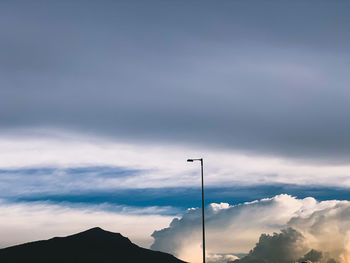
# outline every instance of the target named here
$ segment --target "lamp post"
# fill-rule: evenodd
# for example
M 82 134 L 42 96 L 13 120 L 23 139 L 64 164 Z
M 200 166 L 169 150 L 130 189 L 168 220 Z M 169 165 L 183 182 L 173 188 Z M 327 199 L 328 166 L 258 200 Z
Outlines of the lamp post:
M 200 159 L 188 159 L 187 162 L 201 161 L 201 181 L 202 199 L 202 238 L 203 256 L 203 263 L 205 263 L 205 224 L 204 207 L 204 190 L 203 173 L 203 158 L 198 158 Z

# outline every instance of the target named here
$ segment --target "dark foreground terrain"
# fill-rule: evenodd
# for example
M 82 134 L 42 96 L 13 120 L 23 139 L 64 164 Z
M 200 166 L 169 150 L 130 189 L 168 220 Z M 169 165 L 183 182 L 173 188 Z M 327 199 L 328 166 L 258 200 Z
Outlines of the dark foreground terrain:
M 106 231 L 100 228 L 94 228 L 74 235 L 63 237 L 57 237 L 47 240 L 28 243 L 7 248 L 0 249 L 0 263 L 15 263 L 19 262 L 34 263 L 83 263 L 137 263 L 185 263 L 169 254 L 164 253 L 142 248 L 134 244 L 127 238 L 118 233 L 114 233 Z

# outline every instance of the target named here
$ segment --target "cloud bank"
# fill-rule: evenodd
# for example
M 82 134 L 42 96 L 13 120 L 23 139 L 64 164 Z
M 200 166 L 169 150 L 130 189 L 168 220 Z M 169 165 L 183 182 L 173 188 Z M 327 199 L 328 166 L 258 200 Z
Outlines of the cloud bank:
M 207 249 L 208 255 L 221 253 L 237 255 L 241 253 L 247 253 L 254 247 L 250 255 L 241 262 L 255 262 L 256 258 L 265 259 L 269 262 L 274 262 L 283 256 L 288 259 L 298 260 L 305 256 L 311 258 L 311 254 L 305 255 L 312 249 L 323 252 L 322 260 L 334 259 L 340 262 L 347 262 L 349 256 L 350 210 L 350 202 L 333 200 L 319 202 L 311 197 L 300 199 L 287 195 L 279 195 L 272 198 L 231 206 L 225 203 L 217 204 L 212 204 L 206 208 Z M 193 262 L 201 262 L 201 213 L 200 209 L 193 208 L 188 210 L 181 218 L 175 218 L 167 228 L 157 231 L 152 234 L 155 240 L 151 248 L 172 253 L 183 259 Z
M 202 0 L 200 8 L 196 2 L 180 1 L 172 3 L 155 0 L 149 1 L 117 2 L 105 0 L 101 3 L 62 1 L 57 2 L 36 0 L 34 4 L 19 0 L 0 2 L 0 30 L 2 37 L 0 45 L 0 109 L 1 129 L 50 126 L 97 133 L 101 136 L 148 141 L 194 144 L 206 147 L 216 147 L 274 155 L 348 162 L 350 154 L 349 129 L 349 53 L 350 39 L 348 33 L 350 4 L 346 1 L 290 1 L 265 3 L 260 1 L 227 1 L 219 4 Z

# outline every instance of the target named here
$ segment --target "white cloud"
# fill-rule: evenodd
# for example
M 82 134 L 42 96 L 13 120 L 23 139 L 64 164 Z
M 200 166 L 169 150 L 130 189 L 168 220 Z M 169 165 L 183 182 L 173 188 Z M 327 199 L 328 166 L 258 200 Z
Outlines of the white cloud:
M 206 261 L 209 263 L 213 262 L 214 263 L 227 263 L 229 261 L 233 261 L 237 259 L 238 259 L 238 257 L 234 255 L 230 254 L 208 254 L 206 258 Z
M 131 188 L 178 186 L 199 186 L 199 167 L 197 163 L 188 164 L 184 161 L 189 157 L 205 157 L 205 184 L 213 186 L 244 184 L 253 184 L 276 183 L 335 185 L 350 186 L 350 180 L 346 177 L 350 172 L 350 166 L 344 165 L 324 165 L 309 163 L 305 160 L 298 163 L 285 159 L 269 156 L 260 156 L 227 151 L 218 151 L 188 146 L 161 144 L 152 144 L 121 142 L 106 138 L 102 138 L 52 129 L 9 131 L 0 133 L 0 169 L 17 169 L 29 167 L 55 167 L 59 168 L 97 166 L 115 166 L 127 169 L 138 169 L 142 171 L 136 175 L 120 178 L 100 178 L 91 182 L 87 182 L 82 179 L 80 183 L 83 188 L 92 185 L 96 188 L 112 187 L 121 188 Z
M 317 226 L 321 226 L 320 232 L 323 234 L 319 236 L 312 227 L 316 222 L 312 219 L 319 214 L 320 222 L 323 217 L 325 226 L 328 226 L 328 220 L 325 214 L 330 213 L 336 213 L 339 207 L 346 207 L 350 211 L 350 202 L 346 201 L 328 201 L 318 202 L 313 198 L 298 199 L 287 195 L 279 195 L 272 198 L 231 206 L 224 204 L 212 204 L 206 208 L 206 229 L 207 251 L 210 254 L 230 253 L 234 254 L 239 253 L 246 253 L 253 248 L 261 233 L 271 234 L 287 227 L 293 227 L 305 235 L 306 241 L 305 249 L 300 251 L 300 258 L 308 248 L 312 248 L 322 250 L 325 246 L 320 244 L 321 236 L 322 236 L 326 243 L 328 237 L 327 230 L 330 234 L 336 232 L 331 228 L 337 228 L 344 225 L 343 233 L 346 235 L 341 240 L 347 239 L 349 234 L 345 230 L 350 232 L 350 225 L 345 225 L 340 221 L 338 215 L 334 215 L 334 220 L 329 220 L 330 228 L 323 227 L 318 222 Z M 201 261 L 201 209 L 190 209 L 179 219 L 174 219 L 171 223 L 169 227 L 153 233 L 155 241 L 151 248 L 168 252 L 174 254 L 182 259 L 197 262 Z M 343 215 L 345 222 L 347 217 L 350 218 L 350 212 Z M 344 241 L 340 247 L 346 247 Z M 328 252 L 334 254 L 330 249 Z M 341 231 L 339 230 L 339 234 L 341 237 Z M 327 241 L 333 240 L 332 238 Z
M 92 206 L 83 208 L 77 208 L 40 202 L 34 203 L 24 203 L 10 204 L 0 200 L 0 230 L 1 236 L 0 243 L 0 247 L 5 247 L 30 241 L 46 239 L 56 236 L 63 236 L 72 234 L 97 226 L 113 232 L 118 232 L 127 237 L 133 242 L 144 247 L 149 247 L 152 241 L 150 236 L 154 229 L 164 227 L 171 221 L 171 217 L 158 215 L 156 209 L 152 215 L 149 210 L 155 210 L 149 207 L 147 214 L 143 214 L 146 208 L 138 210 L 134 208 L 127 209 L 127 212 L 107 212 Z
M 341 262 L 349 262 L 350 258 L 350 202 L 346 201 L 338 202 L 333 201 L 328 203 L 330 206 L 314 212 L 310 215 L 306 217 L 299 216 L 291 219 L 287 225 L 299 231 L 305 237 L 308 247 L 321 251 L 326 252 L 329 257 L 332 257 Z

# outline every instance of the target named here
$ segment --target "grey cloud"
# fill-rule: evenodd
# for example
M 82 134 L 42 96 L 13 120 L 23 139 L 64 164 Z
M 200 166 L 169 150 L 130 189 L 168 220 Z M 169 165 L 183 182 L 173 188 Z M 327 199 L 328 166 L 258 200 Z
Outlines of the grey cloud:
M 314 249 L 309 250 L 302 258 L 296 259 L 301 253 L 307 249 L 304 236 L 299 232 L 292 228 L 283 229 L 283 230 L 279 233 L 273 233 L 273 235 L 262 234 L 259 239 L 258 243 L 256 245 L 249 253 L 249 254 L 241 259 L 237 259 L 233 261 L 228 261 L 231 263 L 259 263 L 263 262 L 268 263 L 276 263 L 278 262 L 283 263 L 294 262 L 319 263 L 321 262 L 334 263 L 338 262 L 334 259 L 329 257 L 328 252 L 325 258 L 322 252 Z
M 240 260 L 232 261 L 238 263 L 256 263 L 260 262 L 273 263 L 277 262 L 284 263 L 295 262 L 304 249 L 306 248 L 302 245 L 304 241 L 304 238 L 301 233 L 291 228 L 281 230 L 281 233 L 275 233 L 271 235 L 262 234 L 259 239 L 259 241 L 253 249 L 249 253 L 249 254 Z
M 299 261 L 306 261 L 308 260 L 312 262 L 320 262 L 322 260 L 323 256 L 322 252 L 320 251 L 318 251 L 313 249 L 311 250 L 307 253 L 305 254 L 303 258 L 299 259 Z M 335 259 L 331 259 L 329 260 L 333 260 Z
M 277 263 L 302 262 L 315 263 L 319 262 L 336 263 L 335 259 L 329 258 L 328 254 L 325 258 L 322 252 L 314 249 L 312 249 L 309 251 L 302 257 L 298 259 L 298 255 L 301 255 L 307 248 L 305 237 L 301 233 L 296 230 L 292 228 L 287 228 L 278 233 L 273 233 L 273 235 L 263 234 L 260 237 L 258 242 L 254 248 L 249 252 L 249 254 L 241 259 L 239 259 L 229 262 L 242 263 L 259 263 L 263 262 L 268 263 Z
M 350 156 L 350 143 L 347 138 L 350 127 L 347 114 L 349 110 L 349 49 L 350 43 L 348 13 L 350 6 L 345 0 L 335 3 L 316 1 L 285 3 L 276 2 L 262 3 L 257 1 L 241 2 L 224 2 L 219 5 L 208 2 L 198 3 L 182 1 L 175 3 L 156 1 L 126 3 L 109 1 L 101 3 L 86 1 L 67 2 L 35 1 L 28 3 L 20 1 L 2 1 L 0 8 L 2 40 L 0 44 L 0 108 L 1 128 L 48 126 L 76 129 L 107 136 L 118 136 L 119 138 L 189 143 L 270 154 L 307 158 L 341 159 L 346 162 Z

